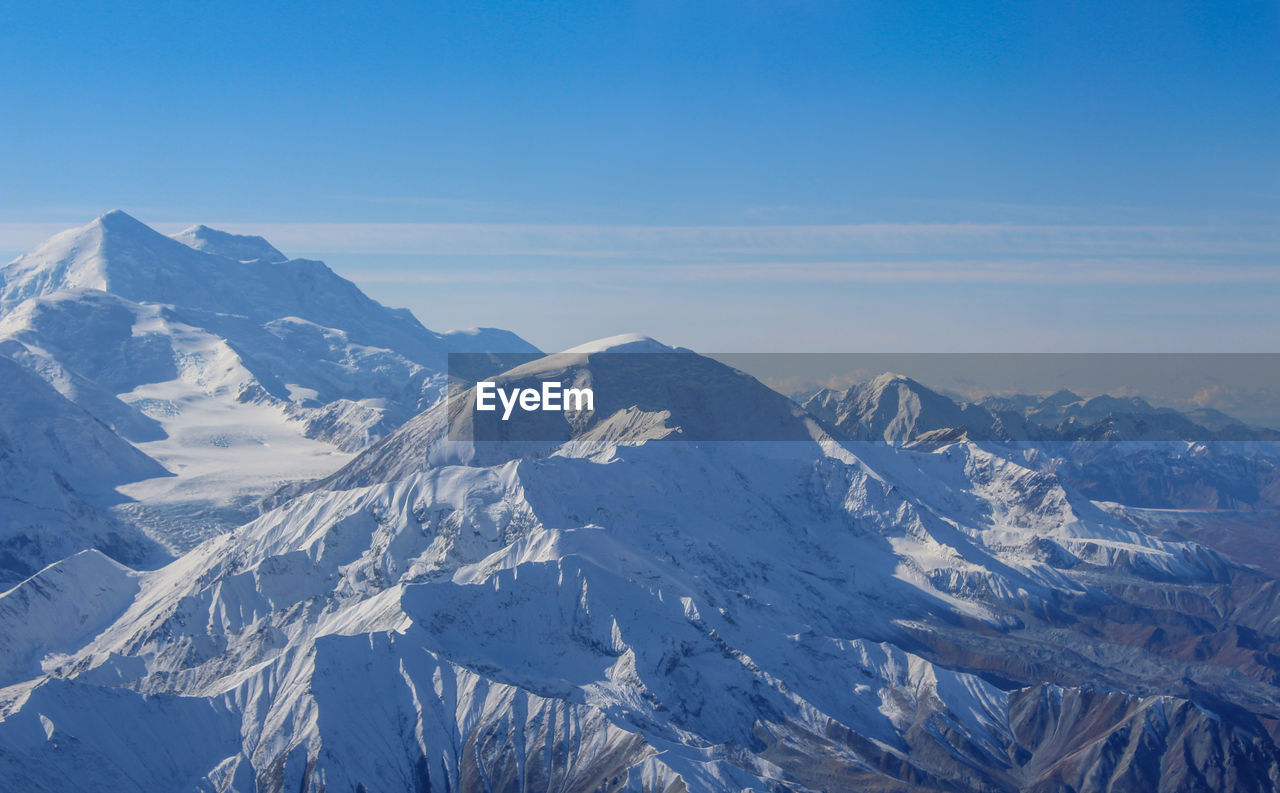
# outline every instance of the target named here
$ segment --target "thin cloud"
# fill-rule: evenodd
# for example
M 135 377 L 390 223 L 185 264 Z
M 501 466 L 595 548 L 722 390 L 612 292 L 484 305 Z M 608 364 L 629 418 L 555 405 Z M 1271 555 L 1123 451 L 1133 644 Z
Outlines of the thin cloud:
M 747 226 L 650 226 L 596 225 L 363 223 L 309 224 L 228 224 L 222 227 L 234 232 L 262 234 L 280 248 L 350 254 L 487 255 L 566 255 L 570 252 L 617 255 L 662 252 L 694 254 L 694 258 L 768 251 L 796 255 L 820 253 L 875 254 L 974 254 L 1243 255 L 1280 254 L 1280 230 L 1265 226 L 1216 227 L 1141 225 L 1124 226 L 1088 225 L 941 223 L 888 223 L 825 225 Z
M 811 284 L 891 283 L 1056 284 L 1065 285 L 1111 284 L 1120 285 L 1246 283 L 1280 284 L 1280 269 L 1258 265 L 1200 265 L 1178 260 L 1142 260 L 1118 262 L 1110 259 L 954 260 L 931 259 L 910 261 L 835 261 L 735 262 L 712 264 L 684 264 L 627 262 L 619 266 L 582 267 L 559 264 L 540 267 L 499 267 L 461 268 L 451 266 L 361 269 L 350 275 L 363 283 L 480 284 L 495 282 L 536 284 L 591 283 L 630 283 L 641 285 L 658 283 Z
M 369 283 L 469 283 L 502 279 L 514 282 L 586 281 L 628 283 L 633 281 L 802 283 L 913 282 L 1089 284 L 1246 283 L 1271 284 L 1280 281 L 1280 230 L 1270 226 L 1082 225 L 949 223 L 881 223 L 836 225 L 660 226 L 568 224 L 423 223 L 235 223 L 214 225 L 236 233 L 260 234 L 288 253 L 307 252 L 314 256 L 343 255 L 443 257 L 442 267 L 360 268 L 349 274 Z M 59 223 L 0 222 L 0 250 L 29 250 L 66 227 Z M 161 231 L 176 232 L 188 224 L 156 224 Z

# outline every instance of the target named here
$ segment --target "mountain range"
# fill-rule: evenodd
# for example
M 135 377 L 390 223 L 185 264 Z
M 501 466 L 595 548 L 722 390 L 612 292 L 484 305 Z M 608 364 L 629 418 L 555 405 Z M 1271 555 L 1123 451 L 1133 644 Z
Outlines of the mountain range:
M 1096 396 L 1086 399 L 1064 389 L 1049 395 L 990 396 L 974 403 L 959 402 L 908 377 L 887 373 L 844 390 L 823 389 L 803 399 L 804 408 L 834 426 L 841 437 L 855 441 L 885 441 L 924 450 L 960 441 L 1001 443 L 1005 449 L 1020 449 L 1025 464 L 1048 470 L 1077 491 L 1093 499 L 1139 509 L 1175 509 L 1264 512 L 1280 509 L 1280 459 L 1276 454 L 1280 431 L 1250 426 L 1218 411 L 1203 409 L 1187 412 L 1153 406 L 1139 397 Z M 1182 521 L 1190 526 L 1207 521 L 1222 529 L 1222 521 L 1197 513 Z M 1212 544 L 1236 539 L 1230 532 L 1210 531 L 1203 537 Z M 1251 527 L 1248 536 L 1259 536 Z
M 486 328 L 443 334 L 430 331 L 407 311 L 383 307 L 320 262 L 288 258 L 260 237 L 237 236 L 198 225 L 169 238 L 118 210 L 55 237 L 0 269 L 0 357 L 41 380 L 112 434 L 152 459 L 147 470 L 114 482 L 122 492 L 87 502 L 176 552 L 256 516 L 258 500 L 285 482 L 321 476 L 442 397 L 447 353 L 482 350 L 494 353 L 529 353 L 537 349 L 510 332 Z M 27 550 L 36 569 L 61 557 Z M 111 466 L 89 458 L 83 468 L 108 471 Z M 0 549 L 16 543 L 5 526 Z M 71 435 L 79 430 L 54 426 L 47 432 Z M 139 456 L 131 449 L 114 455 L 122 461 Z M 9 436 L 23 429 L 8 423 L 0 431 Z
M 1202 408 L 1189 412 L 1153 406 L 1141 397 L 1100 395 L 1085 399 L 1065 388 L 1049 395 L 994 395 L 971 403 L 956 400 L 903 375 L 887 373 L 843 390 L 824 388 L 801 399 L 804 408 L 837 426 L 852 440 L 880 440 L 899 443 L 926 440 L 929 433 L 943 432 L 977 441 L 1097 441 L 1120 442 L 1161 441 L 1280 441 L 1280 430 L 1250 426 L 1217 410 Z
M 818 394 L 801 405 L 723 363 L 637 335 L 605 339 L 534 361 L 516 337 L 494 331 L 466 336 L 467 351 L 523 353 L 514 369 L 494 355 L 494 380 L 592 383 L 600 396 L 591 416 L 548 414 L 536 440 L 459 440 L 450 427 L 476 419 L 468 400 L 443 400 L 440 355 L 454 342 L 370 301 L 318 263 L 290 263 L 263 241 L 196 228 L 170 240 L 115 212 L 4 268 L 1 328 L 15 387 L 3 390 L 1 464 L 41 482 L 60 526 L 84 528 L 0 596 L 0 789 L 41 791 L 771 791 L 1270 791 L 1280 787 L 1280 578 L 1255 558 L 1265 546 L 1271 495 L 1253 480 L 1278 458 L 1272 440 L 999 437 L 998 432 L 1105 422 L 1127 411 L 1166 420 L 1169 414 L 1067 396 L 963 405 L 906 378 L 886 376 L 847 392 Z M 272 494 L 258 515 L 200 539 L 185 523 L 174 491 L 145 483 L 184 481 L 178 463 L 194 466 L 192 493 Z M 199 455 L 252 461 L 253 432 L 286 448 L 271 484 L 251 491 Z M 1208 477 L 1225 482 L 1212 509 L 1148 505 L 1158 479 L 1178 498 Z M 1252 544 L 1218 543 L 1195 521 L 1249 513 Z M 84 503 L 104 524 L 77 521 L 73 504 Z M 1145 464 L 1151 487 L 1122 489 Z M 130 522 L 124 498 L 155 523 Z M 655 371 L 651 352 L 678 363 Z M 157 559 L 158 537 L 177 558 Z

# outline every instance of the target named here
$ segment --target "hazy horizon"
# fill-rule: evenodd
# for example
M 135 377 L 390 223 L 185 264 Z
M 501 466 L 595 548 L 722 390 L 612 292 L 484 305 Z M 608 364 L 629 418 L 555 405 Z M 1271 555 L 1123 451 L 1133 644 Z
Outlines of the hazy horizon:
M 852 351 L 1271 351 L 1280 333 L 1280 94 L 1280 8 L 1273 4 L 1078 3 L 1067 7 L 1017 4 L 639 3 L 598 8 L 567 3 L 521 5 L 481 2 L 460 7 L 398 2 L 367 9 L 310 5 L 124 8 L 34 5 L 10 9 L 0 61 L 0 101 L 13 121 L 0 127 L 0 250 L 22 253 L 46 235 L 118 207 L 166 231 L 195 223 L 265 236 L 288 255 L 320 258 L 384 303 L 409 308 L 434 330 L 485 325 L 510 328 L 548 350 L 631 330 L 699 349 Z

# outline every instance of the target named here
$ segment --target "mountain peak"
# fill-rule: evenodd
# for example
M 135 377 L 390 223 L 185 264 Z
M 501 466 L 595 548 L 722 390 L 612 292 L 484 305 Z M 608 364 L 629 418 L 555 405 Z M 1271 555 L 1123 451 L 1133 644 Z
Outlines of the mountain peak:
M 893 385 L 906 385 L 911 388 L 916 389 L 921 389 L 925 388 L 922 384 L 904 375 L 893 372 L 884 372 L 871 380 L 867 385 L 874 389 L 878 389 Z
M 57 243 L 68 242 L 73 250 L 87 252 L 108 240 L 115 242 L 131 241 L 137 243 L 145 244 L 167 239 L 164 235 L 121 209 L 115 209 L 104 213 L 85 225 L 68 230 L 52 237 L 28 256 L 34 257 L 59 252 L 62 247 L 68 247 Z
M 96 226 L 119 231 L 135 229 L 144 229 L 148 231 L 154 231 L 143 223 L 121 209 L 113 209 L 101 215 L 92 222 L 89 226 Z
M 1044 398 L 1041 404 L 1047 407 L 1049 406 L 1060 407 L 1083 401 L 1081 397 L 1068 389 L 1064 388 Z
M 122 210 L 115 209 L 101 215 L 86 225 L 66 232 L 78 240 L 83 249 L 90 241 L 99 243 L 108 241 L 115 243 L 149 245 L 153 244 L 158 240 L 166 240 L 165 236 L 148 225 Z
M 970 430 L 990 430 L 992 419 L 985 411 L 962 405 L 909 377 L 894 372 L 886 372 L 843 392 L 820 392 L 807 400 L 804 406 L 856 439 L 905 442 L 932 431 L 966 427 Z
M 28 298 L 63 289 L 85 288 L 107 290 L 106 251 L 110 248 L 146 248 L 157 238 L 168 243 L 173 242 L 121 210 L 111 210 L 87 224 L 55 235 L 33 251 L 17 258 L 0 270 L 0 304 L 16 304 Z
M 104 291 L 138 303 L 154 303 L 267 319 L 296 316 L 331 327 L 341 326 L 338 317 L 353 313 L 376 314 L 374 321 L 403 327 L 407 321 L 391 315 L 319 262 L 291 262 L 261 237 L 236 235 L 202 226 L 193 227 L 171 238 L 117 209 L 100 216 L 87 225 L 59 234 L 0 270 L 0 303 L 11 306 L 27 299 L 66 290 L 90 289 Z M 261 267 L 263 260 L 279 266 Z
M 746 373 L 687 349 L 667 347 L 643 336 L 612 346 L 590 343 L 570 351 L 543 356 L 487 378 L 500 389 L 527 388 L 552 380 L 573 388 L 590 387 L 594 396 L 592 408 L 579 414 L 540 411 L 508 424 L 498 413 L 477 413 L 474 388 L 453 395 L 407 422 L 385 441 L 370 448 L 333 475 L 307 487 L 345 489 L 392 482 L 437 465 L 487 466 L 550 456 L 608 456 L 620 447 L 645 445 L 651 442 L 781 441 L 820 445 L 832 439 L 826 428 L 803 408 Z
M 599 339 L 579 345 L 564 351 L 565 354 L 583 354 L 607 352 L 640 352 L 663 353 L 674 352 L 678 350 L 667 346 L 646 335 L 635 333 L 627 333 Z
M 260 236 L 254 235 L 239 235 L 211 228 L 201 223 L 174 234 L 172 238 L 194 249 L 243 262 L 258 261 L 269 263 L 279 263 L 289 260 L 286 256 Z

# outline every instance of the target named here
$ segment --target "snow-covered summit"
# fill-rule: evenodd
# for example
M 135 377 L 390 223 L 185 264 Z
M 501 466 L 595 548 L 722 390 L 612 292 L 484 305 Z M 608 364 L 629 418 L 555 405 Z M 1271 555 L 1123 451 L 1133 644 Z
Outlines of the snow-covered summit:
M 456 334 L 431 331 L 407 310 L 383 306 L 319 261 L 289 260 L 265 240 L 196 226 L 169 238 L 121 211 L 112 211 L 84 226 L 58 235 L 0 269 L 0 342 L 6 355 L 39 376 L 115 432 L 134 441 L 177 474 L 174 479 L 129 488 L 145 512 L 164 506 L 163 518 L 146 519 L 156 526 L 192 525 L 195 532 L 227 528 L 256 514 L 255 500 L 287 480 L 320 476 L 339 467 L 349 455 L 383 436 L 442 397 L 448 352 L 484 351 L 493 370 L 503 369 L 503 354 L 538 352 L 514 333 L 490 328 Z
M 620 343 L 592 344 L 535 359 L 489 378 L 499 389 L 538 388 L 545 382 L 560 382 L 563 388 L 591 388 L 595 409 L 582 413 L 549 411 L 529 413 L 514 421 L 503 421 L 498 412 L 477 412 L 473 388 L 461 391 L 406 423 L 383 442 L 366 451 L 338 472 L 310 487 L 339 489 L 401 478 L 429 467 L 461 462 L 474 466 L 551 455 L 607 455 L 617 448 L 659 441 L 717 442 L 776 441 L 819 444 L 831 441 L 826 427 L 800 406 L 751 377 L 716 360 L 643 338 L 624 337 Z
M 269 263 L 279 263 L 288 260 L 286 256 L 260 236 L 254 235 L 237 235 L 215 229 L 199 224 L 172 235 L 174 239 L 192 248 L 241 261 L 259 261 Z
M 840 428 L 848 435 L 858 440 L 905 442 L 932 430 L 965 427 L 978 431 L 982 435 L 989 435 L 994 423 L 993 418 L 983 410 L 959 404 L 910 378 L 896 373 L 884 373 L 865 383 L 854 386 L 845 391 L 823 389 L 804 402 L 807 409 Z
M 134 302 L 166 305 L 190 311 L 245 317 L 257 322 L 296 317 L 325 327 L 343 329 L 358 343 L 400 351 L 418 362 L 437 361 L 445 351 L 440 336 L 427 330 L 410 314 L 390 310 L 367 297 L 351 282 L 337 275 L 320 261 L 286 260 L 281 256 L 241 261 L 245 242 L 220 232 L 196 237 L 212 243 L 195 248 L 160 233 L 120 211 L 113 211 L 78 229 L 63 233 L 0 270 L 0 311 L 23 300 L 67 290 L 96 289 Z
M 637 352 L 664 353 L 678 351 L 646 335 L 635 333 L 627 333 L 599 339 L 581 344 L 565 350 L 562 354 L 581 354 L 607 352 Z
M 248 318 L 257 322 L 296 318 L 327 328 L 341 329 L 356 343 L 397 351 L 415 361 L 443 369 L 443 353 L 457 349 L 502 353 L 538 351 L 510 332 L 489 328 L 443 335 L 426 329 L 410 312 L 385 307 L 363 294 L 353 283 L 339 276 L 321 262 L 288 258 L 261 237 L 229 234 L 200 224 L 169 238 L 117 209 L 84 226 L 57 235 L 33 251 L 0 268 L 0 314 L 8 311 L 24 300 L 70 290 L 97 289 L 134 302 L 166 305 L 185 310 Z

